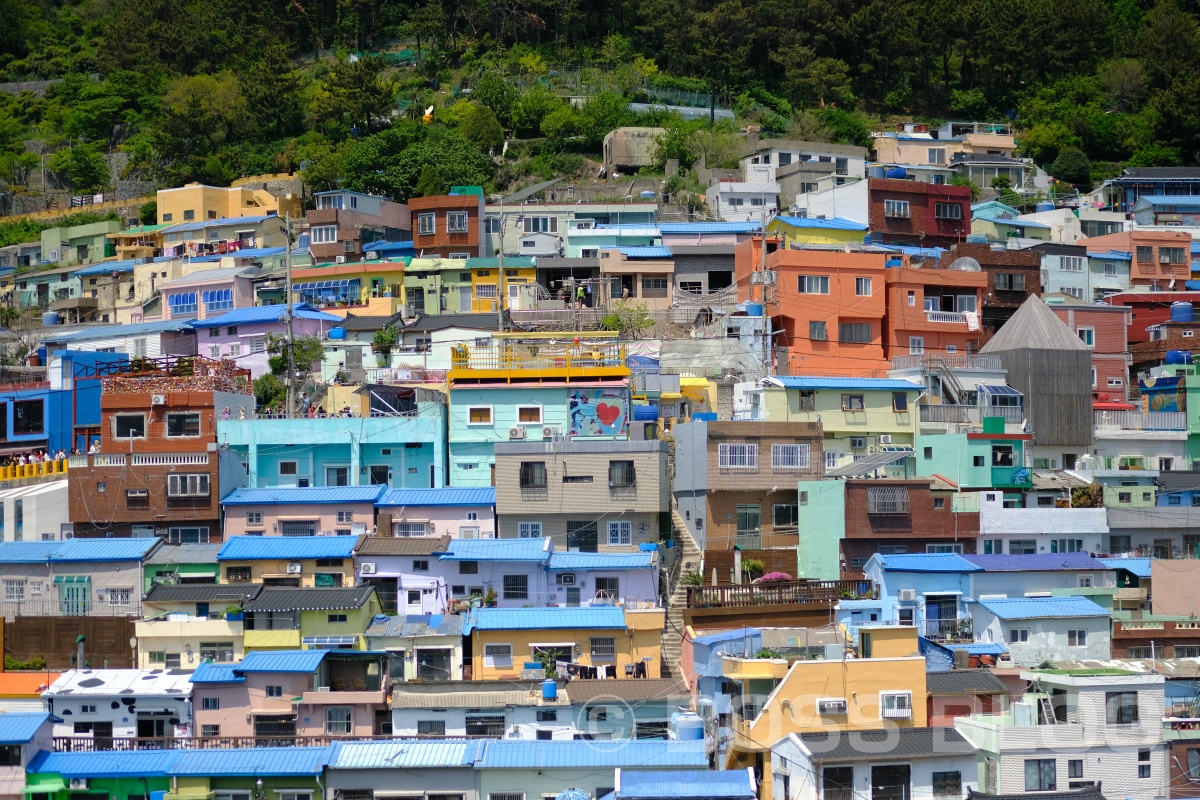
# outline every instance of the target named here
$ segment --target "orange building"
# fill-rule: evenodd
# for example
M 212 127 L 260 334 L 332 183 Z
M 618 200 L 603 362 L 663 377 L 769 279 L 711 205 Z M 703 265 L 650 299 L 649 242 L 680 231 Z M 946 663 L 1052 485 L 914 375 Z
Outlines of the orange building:
M 962 353 L 977 351 L 979 338 L 982 331 L 979 314 L 989 278 L 985 272 L 933 268 L 934 261 L 928 258 L 920 266 L 908 265 L 888 268 L 885 273 L 887 305 L 885 343 L 887 356 L 945 353 Z
M 1082 239 L 1077 243 L 1085 246 L 1089 253 L 1127 252 L 1131 255 L 1130 283 L 1134 286 L 1148 286 L 1155 290 L 1183 289 L 1185 281 L 1191 279 L 1190 234 L 1183 230 L 1135 230 L 1128 232 L 1116 233 Z
M 463 259 L 491 255 L 483 252 L 483 232 L 481 227 L 484 217 L 484 202 L 482 190 L 478 187 L 455 187 L 449 195 L 409 199 L 408 207 L 411 215 L 414 248 L 418 256 Z
M 776 367 L 779 374 L 817 374 L 859 376 L 884 372 L 891 366 L 883 343 L 886 312 L 885 265 L 908 266 L 908 256 L 876 251 L 861 245 L 771 251 L 775 242 L 767 241 L 767 266 L 776 273 L 769 311 L 782 331 L 776 342 L 777 348 L 785 348 L 787 363 L 780 363 L 784 352 L 778 351 Z M 759 300 L 758 287 L 751 284 L 751 274 L 758 268 L 761 251 L 760 237 L 739 244 L 734 253 L 739 299 Z

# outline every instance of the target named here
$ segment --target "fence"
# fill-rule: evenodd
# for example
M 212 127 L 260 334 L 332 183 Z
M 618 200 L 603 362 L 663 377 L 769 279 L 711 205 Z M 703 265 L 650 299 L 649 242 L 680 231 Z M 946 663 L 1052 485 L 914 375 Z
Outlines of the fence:
M 687 591 L 687 608 L 728 608 L 807 603 L 829 603 L 841 599 L 873 599 L 877 597 L 877 589 L 871 581 L 840 580 L 836 581 L 795 581 L 737 585 L 711 586 L 688 586 Z
M 1001 417 L 1006 423 L 1019 424 L 1024 423 L 1025 417 L 1023 407 L 986 407 L 963 405 L 940 404 L 928 405 L 919 405 L 921 422 L 937 424 L 966 424 L 981 425 L 984 417 Z
M 997 356 L 966 354 L 912 354 L 892 357 L 893 369 L 936 369 L 940 367 L 948 367 L 952 369 L 979 370 L 999 370 L 1003 368 L 1001 359 Z
M 123 602 L 100 601 L 91 598 L 75 600 L 67 598 L 60 600 L 16 600 L 0 602 L 0 615 L 9 620 L 22 616 L 30 617 L 41 616 L 68 617 L 76 616 L 125 617 L 141 617 L 141 602 L 134 600 Z
M 1122 430 L 1145 431 L 1187 431 L 1186 412 L 1147 412 L 1123 410 L 1115 411 L 1094 411 L 1094 424 L 1096 428 L 1113 428 Z

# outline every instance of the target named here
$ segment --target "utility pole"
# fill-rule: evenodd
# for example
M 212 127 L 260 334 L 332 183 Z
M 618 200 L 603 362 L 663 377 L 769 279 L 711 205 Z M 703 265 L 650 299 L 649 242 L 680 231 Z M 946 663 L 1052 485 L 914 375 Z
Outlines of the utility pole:
M 286 415 L 289 420 L 295 417 L 294 365 L 294 355 L 293 348 L 294 340 L 292 302 L 292 249 L 290 214 L 285 214 L 285 242 L 286 246 L 285 263 L 286 267 L 285 290 L 286 352 L 287 375 L 286 380 Z
M 498 198 L 500 206 L 499 225 L 499 246 L 496 252 L 498 259 L 498 292 L 497 303 L 498 325 L 497 329 L 499 333 L 504 333 L 504 325 L 503 316 L 505 293 L 504 252 L 504 196 L 498 194 L 492 196 Z
M 767 213 L 764 208 L 760 215 L 761 250 L 760 259 L 761 315 L 763 377 L 765 378 L 770 375 L 772 366 L 771 347 L 772 342 L 768 327 L 769 323 L 768 306 L 767 252 L 766 237 Z

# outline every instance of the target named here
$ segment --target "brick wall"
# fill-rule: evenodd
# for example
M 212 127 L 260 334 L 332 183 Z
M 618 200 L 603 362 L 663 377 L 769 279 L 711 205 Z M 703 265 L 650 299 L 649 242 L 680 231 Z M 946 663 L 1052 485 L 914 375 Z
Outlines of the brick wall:
M 771 488 L 751 490 L 710 490 L 707 497 L 706 510 L 707 528 L 706 543 L 713 549 L 731 550 L 737 543 L 737 513 L 739 505 L 757 505 L 760 510 L 762 547 L 794 547 L 798 546 L 798 533 L 795 527 L 784 528 L 777 532 L 774 523 L 773 505 L 795 504 L 798 498 L 794 480 L 790 488 L 785 484 L 773 492 Z
M 794 493 L 797 481 L 821 478 L 823 474 L 823 455 L 820 423 L 792 423 L 722 422 L 710 424 L 707 456 L 710 493 L 715 490 L 757 490 L 790 485 Z M 772 444 L 809 444 L 809 465 L 807 469 L 776 469 L 772 467 Z M 758 464 L 756 468 L 728 467 L 722 468 L 720 464 L 720 446 L 722 444 L 758 444 Z
M 1075 333 L 1082 327 L 1094 328 L 1094 345 L 1092 353 L 1093 366 L 1096 371 L 1095 391 L 1114 400 L 1125 400 L 1128 395 L 1129 382 L 1127 328 L 1130 312 L 1067 305 L 1069 306 L 1051 306 L 1051 310 Z M 1119 380 L 1121 385 L 1111 386 L 1109 380 Z
M 905 538 L 915 536 L 931 539 L 953 539 L 974 538 L 979 530 L 978 512 L 952 512 L 950 499 L 942 497 L 945 506 L 937 509 L 928 480 L 889 480 L 885 481 L 846 481 L 846 539 Z M 905 514 L 868 514 L 868 489 L 882 486 L 907 489 L 910 511 Z
M 868 189 L 868 217 L 873 234 L 879 233 L 885 242 L 898 242 L 931 246 L 961 241 L 970 231 L 970 187 L 928 184 L 914 181 L 871 178 Z M 936 203 L 958 204 L 962 210 L 960 219 L 940 219 L 935 216 Z M 886 216 L 885 207 L 886 200 L 909 201 L 909 217 Z
M 1006 322 L 1031 293 L 1041 295 L 1041 255 L 1035 250 L 997 250 L 986 244 L 960 243 L 954 246 L 947 258 L 970 257 L 978 261 L 989 277 L 984 294 L 982 317 L 983 328 L 993 333 Z M 1023 274 L 1025 279 L 1025 290 L 996 289 L 996 277 L 998 273 L 1011 274 Z

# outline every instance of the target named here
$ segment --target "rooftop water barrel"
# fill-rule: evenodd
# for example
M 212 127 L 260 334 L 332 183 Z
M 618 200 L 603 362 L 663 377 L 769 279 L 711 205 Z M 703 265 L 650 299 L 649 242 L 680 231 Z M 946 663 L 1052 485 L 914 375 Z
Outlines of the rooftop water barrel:
M 543 701 L 555 701 L 557 698 L 557 682 L 552 679 L 547 679 L 542 682 L 542 695 Z
M 1168 350 L 1165 355 L 1165 363 L 1169 365 L 1187 365 L 1192 363 L 1192 357 L 1190 351 L 1176 350 Z
M 907 170 L 902 167 L 891 167 L 886 170 L 886 178 L 893 179 L 907 179 Z
M 872 178 L 881 179 L 886 177 L 886 167 L 879 165 L 872 165 L 867 168 L 867 177 Z
M 1053 203 L 1045 201 L 1043 201 L 1036 204 L 1035 208 L 1036 212 L 1053 211 L 1054 207 Z
M 762 315 L 763 311 L 763 305 L 760 303 L 746 303 L 746 312 L 748 316 L 753 316 L 758 317 Z
M 346 331 L 344 328 L 336 327 L 328 330 L 329 340 L 346 340 Z
M 704 722 L 696 713 L 687 712 L 675 715 L 672 720 L 676 739 L 682 741 L 698 741 L 704 739 Z
M 1194 318 L 1194 312 L 1193 305 L 1188 302 L 1175 302 L 1171 304 L 1170 313 L 1170 320 L 1173 322 L 1192 322 Z
M 55 311 L 47 311 L 42 314 L 42 323 L 43 327 L 55 326 L 59 324 L 59 314 Z

